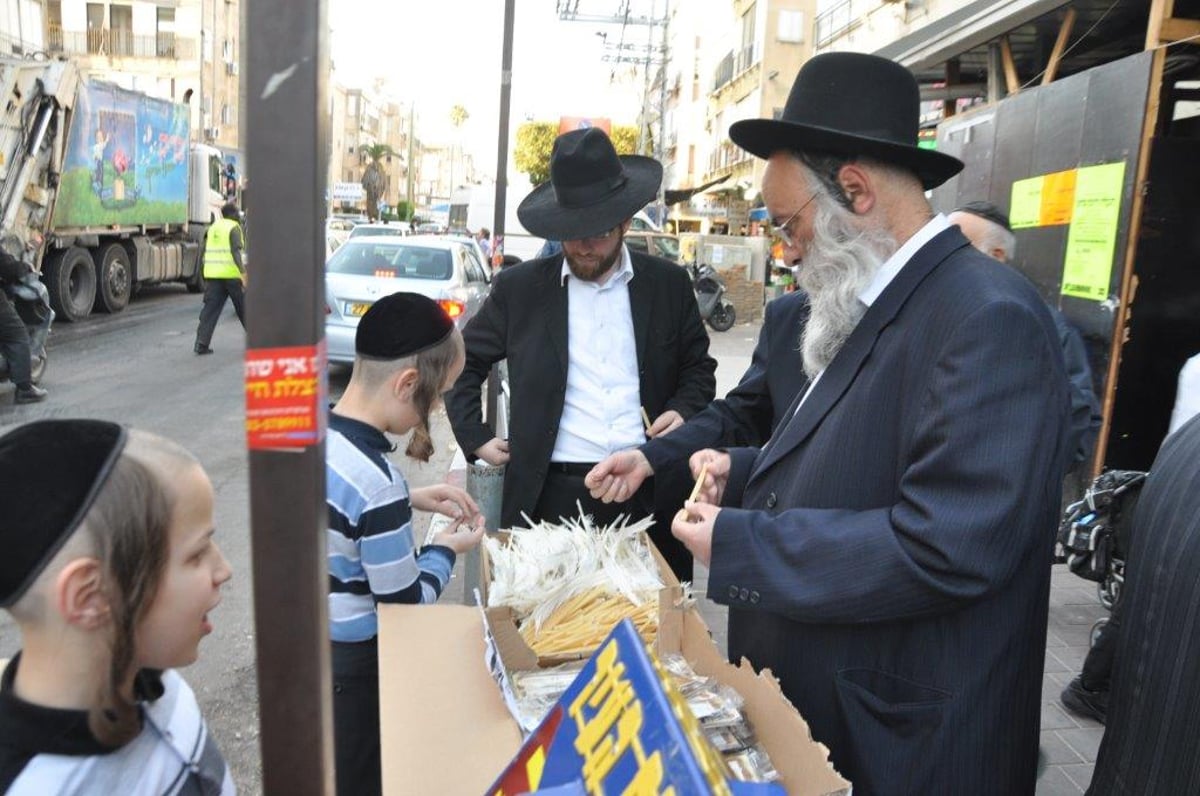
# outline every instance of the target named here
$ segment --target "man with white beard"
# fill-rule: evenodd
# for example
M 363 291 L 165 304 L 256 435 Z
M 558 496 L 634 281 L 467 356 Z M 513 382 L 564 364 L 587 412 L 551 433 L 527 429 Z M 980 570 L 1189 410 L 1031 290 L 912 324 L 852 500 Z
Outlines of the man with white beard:
M 957 174 L 963 165 L 951 156 L 917 147 L 919 90 L 907 70 L 881 57 L 835 52 L 813 58 L 802 67 L 780 118 L 739 121 L 729 131 L 734 143 L 767 160 L 762 193 L 812 306 L 800 346 L 810 383 L 762 449 L 703 450 L 691 456 L 692 473 L 705 472 L 703 495 L 675 520 L 672 530 L 709 569 L 708 597 L 729 606 L 729 655 L 771 670 L 856 793 L 1032 794 L 1035 782 L 1052 540 L 1057 518 L 1068 400 L 1060 346 L 1045 304 L 1025 278 L 974 249 L 960 231 L 932 211 L 923 193 Z

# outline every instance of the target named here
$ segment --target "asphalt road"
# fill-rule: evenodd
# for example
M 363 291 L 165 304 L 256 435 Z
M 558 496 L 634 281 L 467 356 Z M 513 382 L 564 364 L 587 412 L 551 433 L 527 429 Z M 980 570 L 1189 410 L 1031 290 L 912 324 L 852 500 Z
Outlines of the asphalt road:
M 214 616 L 215 632 L 202 644 L 200 660 L 183 673 L 196 692 L 242 795 L 261 793 L 250 549 L 248 471 L 243 425 L 243 334 L 228 306 L 212 342 L 215 354 L 198 358 L 191 352 L 201 299 L 173 286 L 143 290 L 120 316 L 95 316 L 79 324 L 58 324 L 51 334 L 50 363 L 43 384 L 51 394 L 44 404 L 13 407 L 10 384 L 0 385 L 0 428 L 44 417 L 96 417 L 129 424 L 171 437 L 191 450 L 206 468 L 215 488 L 217 538 L 235 573 Z M 725 334 L 712 333 L 714 354 L 719 359 L 718 395 L 731 388 L 747 365 L 758 327 L 740 325 Z M 448 469 L 455 447 L 443 412 L 437 412 L 432 429 L 437 452 L 429 464 L 414 463 L 404 457 L 402 439 L 394 457 L 415 487 L 440 480 Z M 19 649 L 19 637 L 7 615 L 0 614 L 0 657 L 9 657 Z M 346 386 L 347 370 L 335 369 L 328 380 L 332 399 Z M 429 517 L 418 516 L 418 538 L 423 538 Z M 463 593 L 460 583 L 447 596 Z

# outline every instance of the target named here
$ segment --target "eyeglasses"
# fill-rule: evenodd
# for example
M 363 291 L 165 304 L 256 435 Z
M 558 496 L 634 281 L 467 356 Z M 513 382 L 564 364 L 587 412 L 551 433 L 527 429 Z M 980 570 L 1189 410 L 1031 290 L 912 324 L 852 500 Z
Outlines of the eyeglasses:
M 620 227 L 618 226 L 601 233 L 580 238 L 570 239 L 564 242 L 585 244 L 590 243 L 601 243 L 610 240 L 619 233 Z
M 772 224 L 770 228 L 773 234 L 780 238 L 786 247 L 795 248 L 796 244 L 791 235 L 789 228 L 792 223 L 809 204 L 816 198 L 817 194 L 814 192 L 807 201 L 802 204 L 788 219 L 781 224 Z

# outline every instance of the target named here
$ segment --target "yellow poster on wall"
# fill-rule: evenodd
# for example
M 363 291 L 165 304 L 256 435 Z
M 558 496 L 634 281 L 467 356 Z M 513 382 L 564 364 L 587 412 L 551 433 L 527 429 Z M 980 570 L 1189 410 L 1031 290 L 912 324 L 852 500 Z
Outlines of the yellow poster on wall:
M 1044 176 L 1039 176 L 1014 182 L 1012 186 L 1009 218 L 1011 229 L 1037 227 L 1040 223 L 1042 194 L 1043 190 Z
M 1101 301 L 1108 298 L 1124 181 L 1125 162 L 1120 162 L 1077 169 L 1070 226 L 1068 234 L 1061 294 L 1070 296 Z

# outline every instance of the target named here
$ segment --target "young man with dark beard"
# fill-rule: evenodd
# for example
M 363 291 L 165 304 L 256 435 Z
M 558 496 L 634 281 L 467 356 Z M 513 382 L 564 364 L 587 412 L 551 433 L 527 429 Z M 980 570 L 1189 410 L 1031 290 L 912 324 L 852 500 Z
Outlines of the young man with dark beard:
M 552 522 L 584 512 L 603 526 L 623 514 L 635 519 L 653 514 L 658 518 L 650 534 L 680 579 L 691 579 L 691 555 L 669 532 L 670 517 L 687 493 L 686 475 L 657 479 L 606 504 L 591 498 L 583 478 L 605 456 L 671 431 L 709 403 L 715 393 L 715 367 L 687 272 L 672 262 L 629 250 L 622 241 L 634 214 L 657 195 L 663 167 L 651 158 L 617 155 L 607 135 L 596 127 L 564 133 L 553 143 L 549 181 L 535 189 L 517 208 L 522 225 L 536 236 L 562 242 L 562 253 L 521 263 L 499 273 L 480 312 L 465 326 L 466 366 L 445 402 L 454 432 L 465 453 L 494 465 L 506 464 L 501 519 L 504 528 L 524 524 L 523 516 Z M 480 390 L 492 364 L 507 358 L 511 404 L 508 440 L 498 439 L 482 418 Z
M 1068 403 L 1061 350 L 1044 302 L 1025 278 L 973 248 L 959 230 L 931 210 L 924 193 L 960 171 L 961 161 L 917 146 L 919 91 L 910 72 L 872 54 L 832 53 L 811 58 L 801 69 L 780 119 L 739 121 L 729 131 L 735 143 L 768 161 L 761 190 L 812 306 L 800 346 L 809 383 L 763 448 L 700 451 L 691 458 L 693 473 L 707 466 L 704 494 L 671 528 L 709 569 L 708 597 L 729 606 L 729 655 L 771 670 L 857 794 L 1012 794 L 1034 792 L 1052 541 L 1059 505 Z

